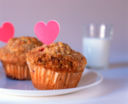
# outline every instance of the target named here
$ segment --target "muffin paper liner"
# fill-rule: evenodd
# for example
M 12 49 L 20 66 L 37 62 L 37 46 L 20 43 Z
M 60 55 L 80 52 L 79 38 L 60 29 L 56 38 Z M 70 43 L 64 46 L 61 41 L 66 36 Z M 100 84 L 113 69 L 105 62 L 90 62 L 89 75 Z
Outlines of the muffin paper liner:
M 30 80 L 31 79 L 29 70 L 27 65 L 21 65 L 15 64 L 4 62 L 2 62 L 5 72 L 7 77 L 14 79 L 21 80 Z
M 72 72 L 65 72 L 67 71 L 62 72 L 64 71 L 60 72 L 62 71 L 57 72 L 53 70 L 42 68 L 44 67 L 36 65 L 30 64 L 28 61 L 28 66 L 30 71 L 32 82 L 35 88 L 42 90 L 55 89 L 59 89 L 72 88 L 76 87 L 78 83 L 80 80 L 82 73 L 83 72 L 76 72 L 78 73 Z

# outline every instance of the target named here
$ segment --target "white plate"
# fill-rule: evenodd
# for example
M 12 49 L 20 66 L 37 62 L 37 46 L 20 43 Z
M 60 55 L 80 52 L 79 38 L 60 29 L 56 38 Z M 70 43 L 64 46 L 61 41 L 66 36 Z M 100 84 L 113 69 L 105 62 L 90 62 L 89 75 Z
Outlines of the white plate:
M 64 89 L 56 90 L 38 90 L 34 88 L 31 81 L 22 81 L 14 80 L 7 78 L 6 77 L 3 71 L 2 70 L 4 69 L 0 68 L 2 69 L 0 72 L 0 93 L 8 94 L 12 95 L 27 96 L 52 96 L 66 94 L 71 93 L 85 89 L 96 85 L 100 83 L 103 79 L 103 77 L 99 74 L 96 72 L 90 71 L 86 69 L 85 68 L 85 72 L 84 72 L 82 77 L 77 87 L 75 88 Z

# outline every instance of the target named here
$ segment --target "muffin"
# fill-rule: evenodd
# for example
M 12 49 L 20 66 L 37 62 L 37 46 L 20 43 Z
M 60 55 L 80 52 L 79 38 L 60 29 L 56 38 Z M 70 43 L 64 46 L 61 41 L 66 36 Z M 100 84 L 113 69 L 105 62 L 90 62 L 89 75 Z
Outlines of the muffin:
M 73 88 L 77 86 L 78 82 L 79 82 L 83 71 L 87 63 L 86 59 L 82 54 L 71 49 L 67 44 L 61 42 L 57 42 L 49 45 L 40 46 L 40 47 L 33 49 L 29 52 L 27 54 L 27 63 L 30 71 L 32 82 L 35 88 L 42 90 L 53 89 L 58 89 Z
M 5 70 L 6 76 L 13 79 L 23 80 L 27 80 L 31 79 L 30 76 L 29 70 L 26 62 L 26 53 L 32 49 L 36 47 L 40 46 L 43 44 L 40 41 L 33 37 L 17 37 L 13 38 L 9 40 L 7 45 L 1 48 L 0 49 L 0 59 L 2 63 Z

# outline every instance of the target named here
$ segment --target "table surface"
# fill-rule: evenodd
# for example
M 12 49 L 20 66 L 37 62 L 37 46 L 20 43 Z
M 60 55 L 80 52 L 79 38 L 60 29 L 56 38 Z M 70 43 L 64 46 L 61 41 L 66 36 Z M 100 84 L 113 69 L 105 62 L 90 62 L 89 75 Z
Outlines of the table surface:
M 96 70 L 99 72 L 104 76 L 104 78 L 103 82 L 98 85 L 95 86 L 78 92 L 70 94 L 58 96 L 48 97 L 28 97 L 16 96 L 6 95 L 0 94 L 0 104 L 18 104 L 22 103 L 26 104 L 30 103 L 31 104 L 36 104 L 34 103 L 40 104 L 44 103 L 45 104 L 65 104 L 120 104 L 120 103 L 124 104 L 128 104 L 128 64 L 121 66 L 116 65 L 118 66 L 117 67 L 113 66 L 112 67 L 111 69 L 103 70 Z

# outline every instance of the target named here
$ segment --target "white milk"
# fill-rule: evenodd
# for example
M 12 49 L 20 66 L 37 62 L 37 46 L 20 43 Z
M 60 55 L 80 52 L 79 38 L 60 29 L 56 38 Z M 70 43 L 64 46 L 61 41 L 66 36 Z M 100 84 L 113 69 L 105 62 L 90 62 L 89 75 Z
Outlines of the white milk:
M 83 38 L 83 54 L 86 56 L 87 60 L 87 65 L 88 67 L 97 68 L 106 68 L 108 66 L 109 52 L 110 44 L 110 40 L 105 39 L 89 38 L 85 38 L 87 37 Z

